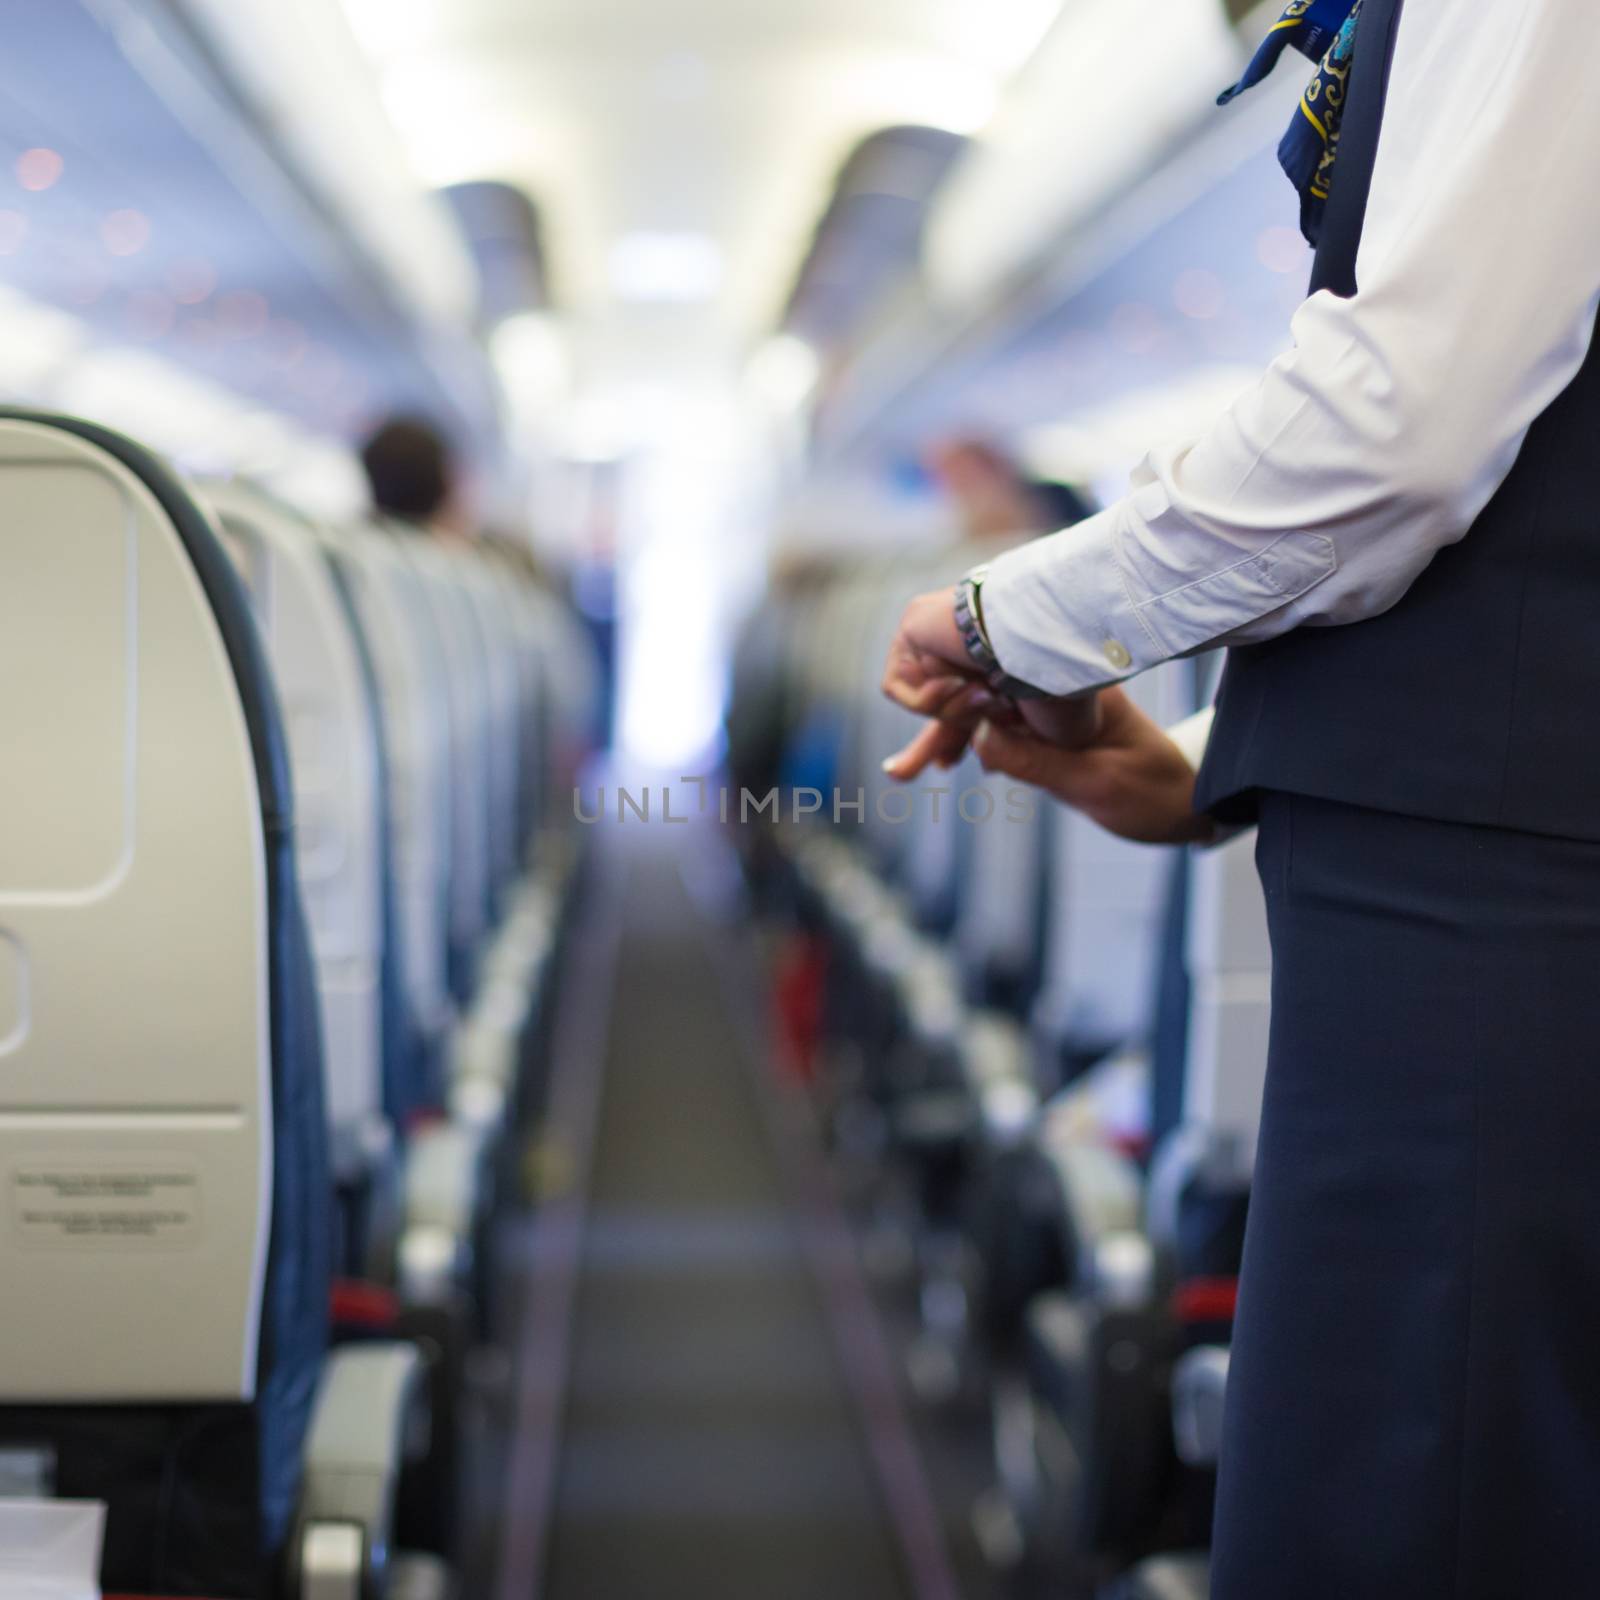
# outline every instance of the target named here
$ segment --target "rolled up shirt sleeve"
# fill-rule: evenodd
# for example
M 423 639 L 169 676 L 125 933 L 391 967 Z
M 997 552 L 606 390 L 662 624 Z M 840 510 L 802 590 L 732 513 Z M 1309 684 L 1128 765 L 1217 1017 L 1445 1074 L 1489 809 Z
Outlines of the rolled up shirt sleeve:
M 1572 380 L 1588 354 L 1600 298 L 1600 211 L 1589 194 L 1594 152 L 1600 148 L 1600 96 L 1592 91 L 1592 63 L 1600 51 L 1600 6 L 1548 0 L 1464 9 L 1448 0 L 1409 0 L 1398 30 L 1388 103 L 1358 264 L 1359 293 L 1345 300 L 1323 291 L 1307 299 L 1292 321 L 1292 347 L 1204 431 L 1152 450 L 1134 476 L 1130 493 L 1094 518 L 994 560 L 982 590 L 984 628 L 1005 671 L 1057 695 L 1090 690 L 1211 645 L 1262 641 L 1300 626 L 1340 625 L 1378 614 L 1397 602 L 1439 549 L 1463 537 L 1513 466 L 1530 426 Z

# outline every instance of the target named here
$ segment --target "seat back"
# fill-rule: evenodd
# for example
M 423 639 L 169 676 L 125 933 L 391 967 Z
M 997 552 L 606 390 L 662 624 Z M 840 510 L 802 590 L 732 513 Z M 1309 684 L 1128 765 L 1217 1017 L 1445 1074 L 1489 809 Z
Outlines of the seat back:
M 1243 836 L 1213 850 L 1192 853 L 1189 870 L 1186 954 L 1190 986 L 1190 1004 L 1183 1116 L 1186 1127 L 1205 1131 L 1210 1181 L 1247 1187 L 1253 1167 L 1266 1068 L 1270 1015 L 1271 963 L 1264 894 L 1254 865 L 1254 834 Z
M 83 423 L 10 411 L 0 415 L 0 731 L 8 772 L 0 791 L 0 1183 L 7 1220 L 0 1237 L 6 1316 L 0 1344 L 0 1448 L 34 1461 L 41 1490 L 108 1501 L 107 1586 L 184 1592 L 252 1593 L 288 1530 L 327 1327 L 329 1195 L 316 1004 L 292 855 L 292 804 L 277 700 L 244 595 L 213 529 L 178 481 L 137 445 Z
M 411 567 L 442 652 L 450 705 L 451 855 L 450 890 L 450 973 L 453 998 L 464 1004 L 472 992 L 481 942 L 488 923 L 491 876 L 490 844 L 494 787 L 491 775 L 491 698 L 482 643 L 473 613 L 455 578 L 451 556 L 414 530 L 400 529 L 395 534 L 400 552 Z
M 1213 1278 L 1239 1272 L 1266 1066 L 1270 1009 L 1270 952 L 1263 892 L 1254 866 L 1253 833 L 1214 848 L 1190 850 L 1176 861 L 1163 923 L 1163 954 L 1156 992 L 1156 1024 L 1150 1088 L 1152 1159 L 1146 1221 L 1151 1234 L 1167 1249 L 1179 1274 Z M 1197 703 L 1209 703 L 1221 658 L 1196 660 Z M 1222 1336 L 1225 1317 L 1209 1336 Z
M 1141 1039 L 1148 1033 L 1170 856 L 1166 851 L 1122 840 L 1066 808 L 1051 807 L 1049 908 L 1045 935 L 1044 974 L 1033 1020 L 1041 1039 L 1068 1059 L 1079 1059 Z M 1126 686 L 1138 705 L 1162 725 L 1170 725 L 1189 709 L 1188 672 L 1181 662 L 1159 667 Z
M 912 814 L 902 864 L 902 884 L 917 924 L 925 933 L 948 935 L 956 926 L 961 909 L 961 889 L 968 877 L 967 866 L 974 852 L 972 825 L 964 821 L 957 810 L 962 792 L 981 783 L 984 775 L 975 758 L 969 754 L 951 773 L 936 773 L 916 787 L 916 807 Z
M 804 729 L 822 747 L 832 746 L 833 760 L 816 764 L 819 774 L 829 768 L 844 801 L 853 802 L 859 790 L 865 802 L 858 825 L 851 811 L 853 834 L 883 874 L 892 878 L 910 842 L 910 819 L 917 802 L 881 772 L 881 761 L 913 736 L 919 720 L 877 693 L 877 678 L 898 617 L 880 573 L 868 573 L 835 585 L 813 608 L 816 620 L 808 625 L 806 640 L 809 690 Z
M 964 866 L 953 942 L 969 996 L 981 1004 L 1024 1012 L 1033 995 L 1041 968 L 1041 918 L 1045 899 L 1046 833 L 1053 804 L 1007 777 L 965 767 L 954 775 L 956 826 L 961 829 Z
M 378 753 L 373 714 L 356 641 L 315 530 L 294 512 L 243 484 L 207 484 L 203 497 L 222 528 L 225 545 L 248 586 L 255 618 L 268 654 L 286 726 L 294 793 L 297 870 L 312 941 L 324 1038 L 327 1108 L 336 1161 L 344 1168 L 357 1161 L 370 1131 L 384 1115 L 380 974 L 383 949 Z
M 364 526 L 328 530 L 332 549 L 370 650 L 380 698 L 394 846 L 393 864 L 405 993 L 427 1054 L 437 1061 L 453 1016 L 449 987 L 450 895 L 452 848 L 451 710 L 447 660 L 420 577 L 390 536 Z
M 571 787 L 609 719 L 609 680 L 595 635 L 574 607 L 531 585 L 524 597 L 538 635 L 545 736 L 540 761 L 540 779 L 544 801 L 541 811 L 547 820 L 564 822 L 572 816 Z
M 478 554 L 469 548 L 455 547 L 445 551 L 451 558 L 454 581 L 471 617 L 482 664 L 488 726 L 486 757 L 488 781 L 488 864 L 491 913 L 498 911 L 500 898 L 515 877 L 520 863 L 518 807 L 522 729 L 521 681 L 518 654 L 520 645 L 514 622 L 505 609 L 497 585 Z
M 543 810 L 544 768 L 548 762 L 553 741 L 551 725 L 553 708 L 545 673 L 547 645 L 542 624 L 543 614 L 530 577 L 510 556 L 498 551 L 485 551 L 480 559 L 511 642 L 516 680 L 516 733 L 515 832 L 519 871 Z
M 1270 1024 L 1270 954 L 1263 893 L 1254 866 L 1252 833 L 1213 849 L 1190 851 L 1174 884 L 1169 910 L 1151 1088 L 1151 1131 L 1154 1151 L 1147 1194 L 1146 1223 L 1151 1237 L 1167 1252 L 1179 1275 L 1212 1278 L 1238 1274 L 1259 1128 Z M 1228 1319 L 1220 1316 L 1204 1337 L 1223 1338 Z

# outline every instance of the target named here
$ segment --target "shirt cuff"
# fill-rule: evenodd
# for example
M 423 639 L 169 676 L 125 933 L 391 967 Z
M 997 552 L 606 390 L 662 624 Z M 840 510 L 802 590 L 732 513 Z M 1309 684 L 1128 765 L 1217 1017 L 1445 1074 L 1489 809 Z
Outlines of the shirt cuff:
M 1072 527 L 1009 551 L 991 561 L 981 591 L 983 627 L 1001 668 L 1008 674 L 1053 695 L 1073 695 L 1121 681 L 1169 658 L 1133 609 L 1116 553 L 1115 507 Z

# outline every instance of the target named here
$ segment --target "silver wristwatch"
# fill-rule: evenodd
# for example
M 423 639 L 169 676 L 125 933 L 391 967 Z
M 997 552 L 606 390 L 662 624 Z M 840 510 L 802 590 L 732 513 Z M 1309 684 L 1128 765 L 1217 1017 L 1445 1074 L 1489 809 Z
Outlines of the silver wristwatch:
M 1001 665 L 990 643 L 983 625 L 980 595 L 982 586 L 988 572 L 988 563 L 973 567 L 957 584 L 954 591 L 954 609 L 956 623 L 969 657 L 982 674 L 989 688 L 1012 699 L 1046 698 L 1048 692 L 1009 675 Z

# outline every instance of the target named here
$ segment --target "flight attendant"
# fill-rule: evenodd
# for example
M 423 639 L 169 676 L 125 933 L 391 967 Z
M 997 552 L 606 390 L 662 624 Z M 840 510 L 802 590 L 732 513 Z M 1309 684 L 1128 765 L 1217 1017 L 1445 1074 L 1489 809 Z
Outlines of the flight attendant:
M 1311 293 L 1293 320 L 1293 346 L 1206 430 L 1151 452 L 1128 497 L 1074 530 L 1007 553 L 950 592 L 921 596 L 908 607 L 885 674 L 889 694 L 933 719 L 888 769 L 906 779 L 974 739 L 985 764 L 1047 787 L 1122 833 L 1153 839 L 1202 838 L 1217 820 L 1255 820 L 1275 958 L 1270 1062 L 1230 1384 L 1214 1557 L 1215 1600 L 1493 1600 L 1600 1593 L 1600 358 L 1591 354 L 1600 286 L 1600 214 L 1590 182 L 1600 150 L 1600 7 L 1587 0 L 1366 0 L 1358 6 L 1295 0 L 1272 45 L 1316 27 L 1320 65 L 1284 150 L 1316 249 Z M 1230 654 L 1199 781 L 1180 750 L 1108 684 L 1218 643 Z

